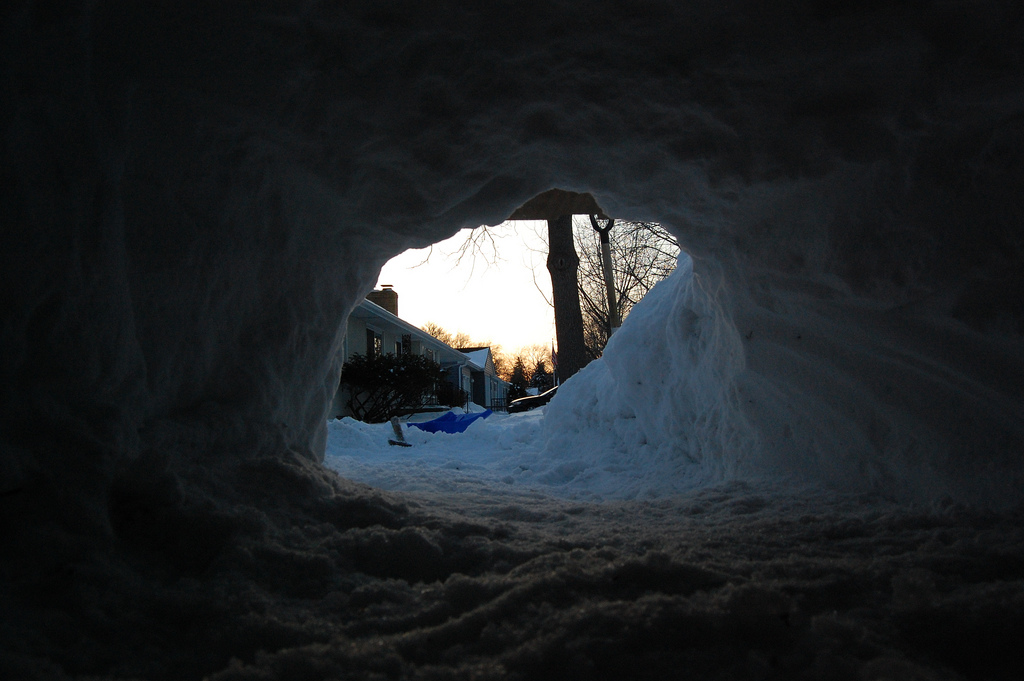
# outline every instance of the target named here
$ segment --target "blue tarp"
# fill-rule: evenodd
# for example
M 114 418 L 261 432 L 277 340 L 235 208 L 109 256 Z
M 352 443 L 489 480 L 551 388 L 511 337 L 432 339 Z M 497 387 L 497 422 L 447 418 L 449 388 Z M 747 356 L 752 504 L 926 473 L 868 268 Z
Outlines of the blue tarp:
M 454 412 L 450 411 L 439 417 L 430 421 L 419 423 L 410 423 L 407 425 L 416 427 L 427 432 L 435 433 L 439 431 L 447 433 L 459 433 L 465 431 L 472 423 L 478 419 L 487 417 L 493 413 L 490 409 L 481 412 L 456 415 Z

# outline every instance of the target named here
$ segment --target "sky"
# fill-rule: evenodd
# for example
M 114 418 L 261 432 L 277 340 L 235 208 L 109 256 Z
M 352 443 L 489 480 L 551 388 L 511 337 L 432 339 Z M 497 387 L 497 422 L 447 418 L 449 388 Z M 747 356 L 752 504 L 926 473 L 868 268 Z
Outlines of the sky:
M 395 257 L 383 267 L 377 285 L 391 284 L 399 296 L 399 317 L 419 327 L 430 321 L 453 333 L 465 332 L 476 342 L 488 341 L 508 351 L 535 344 L 550 344 L 555 336 L 553 309 L 550 305 L 551 281 L 545 266 L 546 248 L 544 237 L 546 227 L 544 221 L 509 221 L 496 226 L 462 231 L 430 248 L 409 250 Z M 471 249 L 460 259 L 460 249 L 475 232 L 478 249 Z

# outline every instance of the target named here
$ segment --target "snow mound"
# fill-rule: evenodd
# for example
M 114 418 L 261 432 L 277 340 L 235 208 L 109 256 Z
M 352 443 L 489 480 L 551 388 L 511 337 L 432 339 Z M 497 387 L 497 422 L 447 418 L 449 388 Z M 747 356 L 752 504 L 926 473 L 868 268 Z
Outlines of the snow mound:
M 604 355 L 566 383 L 548 408 L 544 423 L 545 453 L 559 459 L 566 451 L 590 461 L 591 476 L 606 479 L 602 489 L 618 488 L 617 497 L 655 496 L 720 481 L 734 474 L 756 440 L 737 403 L 734 385 L 736 375 L 743 369 L 743 354 L 739 337 L 707 282 L 694 276 L 691 258 L 682 254 L 676 271 L 637 304 L 607 347 Z

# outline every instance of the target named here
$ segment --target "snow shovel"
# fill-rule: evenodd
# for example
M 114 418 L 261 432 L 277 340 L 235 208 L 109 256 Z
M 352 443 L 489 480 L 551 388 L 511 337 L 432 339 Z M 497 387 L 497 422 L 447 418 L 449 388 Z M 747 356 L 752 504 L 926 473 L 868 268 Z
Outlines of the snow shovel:
M 398 417 L 396 416 L 389 419 L 395 435 L 395 439 L 388 439 L 388 444 L 394 446 L 411 447 L 412 445 L 406 442 L 401 427 Z

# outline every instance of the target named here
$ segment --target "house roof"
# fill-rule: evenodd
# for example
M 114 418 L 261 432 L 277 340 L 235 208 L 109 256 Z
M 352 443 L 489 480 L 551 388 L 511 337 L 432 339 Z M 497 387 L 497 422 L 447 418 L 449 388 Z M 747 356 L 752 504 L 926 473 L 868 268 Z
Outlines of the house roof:
M 484 346 L 473 348 L 453 348 L 432 336 L 421 329 L 405 321 L 378 305 L 364 298 L 356 307 L 350 316 L 365 320 L 371 320 L 397 327 L 404 333 L 410 334 L 424 345 L 439 352 L 439 362 L 444 366 L 460 365 L 467 366 L 472 370 L 485 371 L 488 358 L 491 352 L 490 347 Z
M 474 370 L 481 371 L 486 371 L 487 363 L 492 354 L 489 345 L 476 348 L 461 348 L 458 350 L 469 358 L 469 367 Z M 491 368 L 494 373 L 490 375 L 508 386 L 508 382 L 498 376 L 491 360 Z
M 356 307 L 350 316 L 365 320 L 375 320 L 397 327 L 403 332 L 411 335 L 424 345 L 439 352 L 441 364 L 466 364 L 466 356 L 458 350 L 451 347 L 430 335 L 421 329 L 405 321 L 378 305 L 364 298 Z
M 458 350 L 468 357 L 471 365 L 474 365 L 477 370 L 481 371 L 485 370 L 490 350 L 489 346 L 482 348 L 471 349 L 467 348 L 461 348 Z

